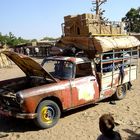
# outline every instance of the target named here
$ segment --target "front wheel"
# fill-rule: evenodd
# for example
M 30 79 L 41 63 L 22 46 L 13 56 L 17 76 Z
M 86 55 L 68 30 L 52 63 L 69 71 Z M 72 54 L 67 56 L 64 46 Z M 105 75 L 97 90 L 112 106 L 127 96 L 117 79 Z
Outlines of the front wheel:
M 116 91 L 114 95 L 112 97 L 114 98 L 112 99 L 119 100 L 123 99 L 126 95 L 126 93 L 127 89 L 126 84 L 125 84 L 118 86 Z
M 46 100 L 42 101 L 39 105 L 37 109 L 37 116 L 34 121 L 35 121 L 35 124 L 39 127 L 43 129 L 52 127 L 53 126 L 57 123 L 59 119 L 61 114 L 59 106 L 53 101 L 51 100 Z

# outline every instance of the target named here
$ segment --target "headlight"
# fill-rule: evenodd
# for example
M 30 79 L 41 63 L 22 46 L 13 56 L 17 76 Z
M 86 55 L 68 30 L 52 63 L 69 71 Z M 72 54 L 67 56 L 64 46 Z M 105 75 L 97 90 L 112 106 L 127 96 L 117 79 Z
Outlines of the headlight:
M 21 92 L 18 92 L 16 95 L 16 100 L 18 104 L 22 104 L 23 102 L 23 94 L 22 96 Z

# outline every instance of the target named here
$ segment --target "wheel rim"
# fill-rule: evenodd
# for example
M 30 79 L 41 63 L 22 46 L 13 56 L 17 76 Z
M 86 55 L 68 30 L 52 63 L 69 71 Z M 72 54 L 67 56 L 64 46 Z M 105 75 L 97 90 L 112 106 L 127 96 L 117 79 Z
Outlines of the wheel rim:
M 118 90 L 118 95 L 119 97 L 123 97 L 125 94 L 125 87 L 124 86 L 120 86 Z
M 48 124 L 52 124 L 53 120 L 55 116 L 55 112 L 54 108 L 53 108 L 50 106 L 46 106 L 44 107 L 43 107 L 41 111 L 41 115 L 42 121 Z

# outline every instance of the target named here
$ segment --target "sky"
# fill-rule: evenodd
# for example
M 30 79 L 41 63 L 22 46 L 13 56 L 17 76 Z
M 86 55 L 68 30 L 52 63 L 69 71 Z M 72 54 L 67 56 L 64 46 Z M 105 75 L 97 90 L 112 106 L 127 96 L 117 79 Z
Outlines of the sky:
M 25 39 L 37 39 L 39 40 L 46 36 L 51 37 L 60 37 L 62 34 L 61 27 L 61 23 L 65 22 L 64 21 L 63 17 L 69 15 L 74 15 L 86 13 L 93 13 L 91 12 L 92 4 L 92 0 L 1 0 L 0 5 L 0 31 L 3 35 L 7 34 L 11 32 L 17 37 L 21 37 Z M 140 7 L 140 0 L 108 0 L 108 2 L 102 5 L 102 9 L 106 11 L 104 15 L 106 17 L 110 20 L 115 21 L 120 21 L 131 8 L 136 8 Z

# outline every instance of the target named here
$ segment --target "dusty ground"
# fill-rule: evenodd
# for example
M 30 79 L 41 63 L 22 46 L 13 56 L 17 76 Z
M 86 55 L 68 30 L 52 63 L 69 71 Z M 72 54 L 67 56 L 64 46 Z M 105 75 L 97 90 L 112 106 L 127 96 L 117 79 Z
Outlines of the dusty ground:
M 116 105 L 112 105 L 108 103 L 108 101 L 98 103 L 98 104 L 87 106 L 86 107 L 70 111 L 62 115 L 64 116 L 60 119 L 60 120 L 57 125 L 52 128 L 44 130 L 38 130 L 38 128 L 34 125 L 32 121 L 25 120 L 9 119 L 1 117 L 0 118 L 0 136 L 2 140 L 57 140 L 96 140 L 97 137 L 100 133 L 98 126 L 98 120 L 101 115 L 105 113 L 112 113 L 116 121 L 120 124 L 115 128 L 121 133 L 123 140 L 140 140 L 140 69 L 139 72 L 139 79 L 134 82 L 133 85 L 133 89 L 130 91 L 128 91 L 127 95 L 124 100 L 118 101 L 117 100 Z M 8 68 L 0 69 L 0 80 L 22 75 L 23 73 L 14 65 L 13 64 L 12 68 Z

